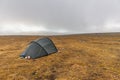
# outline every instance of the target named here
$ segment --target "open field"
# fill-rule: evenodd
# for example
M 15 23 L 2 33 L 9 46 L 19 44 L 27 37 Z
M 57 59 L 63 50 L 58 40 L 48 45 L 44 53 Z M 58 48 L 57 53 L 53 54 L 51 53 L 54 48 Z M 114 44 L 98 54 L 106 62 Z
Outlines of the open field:
M 25 49 L 30 41 L 37 39 L 42 37 L 38 36 L 1 36 L 0 39 L 0 80 L 120 80 L 120 34 L 92 34 L 86 35 L 88 34 L 84 35 L 55 36 L 49 37 L 52 39 L 59 51 L 60 52 L 51 55 L 40 58 L 34 60 L 20 59 L 19 56 Z

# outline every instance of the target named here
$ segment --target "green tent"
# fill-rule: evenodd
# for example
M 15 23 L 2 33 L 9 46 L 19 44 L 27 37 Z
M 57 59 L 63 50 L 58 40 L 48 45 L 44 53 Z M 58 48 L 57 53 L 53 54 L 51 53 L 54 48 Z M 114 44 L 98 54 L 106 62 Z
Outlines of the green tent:
M 20 55 L 20 57 L 24 57 L 25 59 L 26 56 L 30 56 L 30 58 L 34 58 L 33 59 L 48 55 L 54 53 L 56 53 L 58 51 L 56 47 L 52 41 L 51 39 L 47 38 L 41 38 L 43 39 L 39 39 L 31 42 L 24 52 Z

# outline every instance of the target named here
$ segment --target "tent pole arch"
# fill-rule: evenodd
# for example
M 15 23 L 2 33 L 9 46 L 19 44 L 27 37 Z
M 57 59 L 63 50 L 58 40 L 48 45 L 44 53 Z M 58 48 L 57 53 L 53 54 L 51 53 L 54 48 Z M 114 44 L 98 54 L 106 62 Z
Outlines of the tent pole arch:
M 36 43 L 38 45 L 48 54 L 46 50 L 38 43 L 35 41 L 30 42 L 32 43 Z

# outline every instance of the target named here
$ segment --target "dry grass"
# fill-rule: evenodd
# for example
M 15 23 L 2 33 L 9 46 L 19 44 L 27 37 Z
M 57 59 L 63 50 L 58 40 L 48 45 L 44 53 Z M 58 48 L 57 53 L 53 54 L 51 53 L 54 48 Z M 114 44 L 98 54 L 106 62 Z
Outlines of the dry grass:
M 110 34 L 106 35 L 94 35 L 90 34 L 92 35 L 82 35 L 62 36 L 57 36 L 49 37 L 53 40 L 57 47 L 59 51 L 58 53 L 47 56 L 33 60 L 20 59 L 19 56 L 21 52 L 25 49 L 27 45 L 30 41 L 41 37 L 37 36 L 14 36 L 0 37 L 0 80 L 120 80 L 120 34 L 118 35 L 114 35 Z

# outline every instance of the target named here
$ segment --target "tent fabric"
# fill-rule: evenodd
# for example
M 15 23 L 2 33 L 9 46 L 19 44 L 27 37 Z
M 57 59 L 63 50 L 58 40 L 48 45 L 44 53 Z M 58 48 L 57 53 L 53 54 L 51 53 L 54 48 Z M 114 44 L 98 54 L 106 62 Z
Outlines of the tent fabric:
M 37 58 L 48 55 L 54 53 L 58 51 L 56 47 L 52 41 L 51 39 L 47 38 L 43 38 L 41 39 L 35 40 L 31 42 L 24 52 L 20 55 L 20 57 L 24 57 L 25 59 L 26 56 L 30 56 L 32 58 Z

